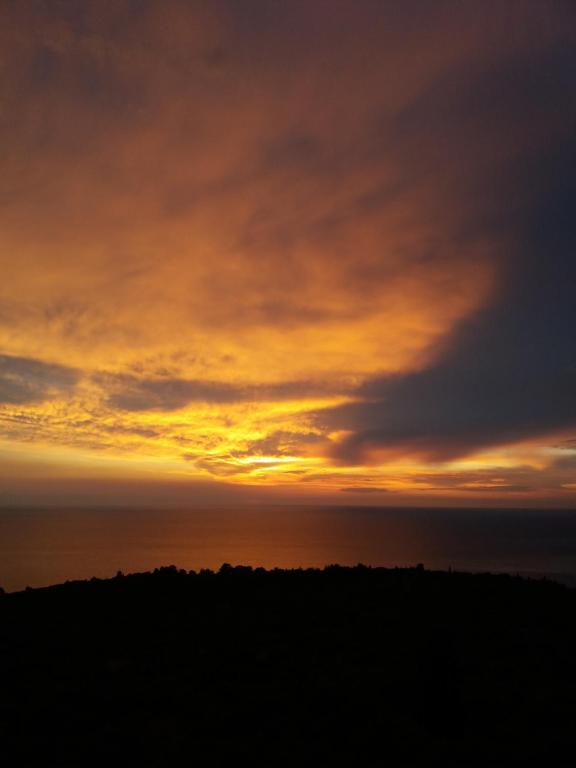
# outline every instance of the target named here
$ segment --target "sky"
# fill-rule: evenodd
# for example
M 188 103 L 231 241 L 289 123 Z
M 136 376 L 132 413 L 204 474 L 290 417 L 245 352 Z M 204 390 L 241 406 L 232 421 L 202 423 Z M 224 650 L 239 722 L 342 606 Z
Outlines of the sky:
M 119 0 L 0 0 L 0 504 L 296 502 L 484 506 L 576 506 L 576 266 L 575 251 L 576 8 L 572 0 Z

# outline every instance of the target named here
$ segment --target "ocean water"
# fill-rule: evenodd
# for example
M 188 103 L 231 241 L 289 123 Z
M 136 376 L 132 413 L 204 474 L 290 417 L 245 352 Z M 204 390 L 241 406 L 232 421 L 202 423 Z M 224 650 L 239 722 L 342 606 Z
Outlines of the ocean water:
M 406 566 L 422 563 L 428 568 L 517 573 L 534 577 L 549 576 L 576 587 L 576 510 L 401 509 L 365 507 L 236 507 L 181 509 L 136 510 L 90 509 L 0 509 L 0 585 L 7 591 L 44 586 L 69 580 L 113 576 L 119 570 L 129 573 L 172 564 L 184 569 L 217 568 L 223 563 L 282 568 L 319 567 L 336 562 L 343 565 Z

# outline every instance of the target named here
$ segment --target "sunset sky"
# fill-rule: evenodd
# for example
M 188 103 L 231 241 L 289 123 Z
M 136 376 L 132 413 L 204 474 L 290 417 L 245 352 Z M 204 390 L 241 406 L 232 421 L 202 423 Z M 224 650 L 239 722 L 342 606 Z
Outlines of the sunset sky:
M 559 0 L 0 0 L 0 505 L 82 503 L 305 502 L 482 506 L 576 506 L 576 3 Z

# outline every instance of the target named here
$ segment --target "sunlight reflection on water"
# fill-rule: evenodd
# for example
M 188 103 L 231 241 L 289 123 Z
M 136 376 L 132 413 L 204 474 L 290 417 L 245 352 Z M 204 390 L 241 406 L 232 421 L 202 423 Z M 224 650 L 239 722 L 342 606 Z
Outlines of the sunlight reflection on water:
M 113 576 L 118 569 L 128 573 L 173 564 L 186 569 L 217 568 L 224 562 L 268 567 L 312 567 L 334 563 L 391 566 L 413 565 L 420 562 L 433 569 L 488 570 L 537 575 L 550 574 L 576 586 L 576 511 L 527 510 L 411 509 L 332 507 L 285 507 L 217 507 L 188 510 L 0 510 L 0 584 L 8 591 L 51 584 L 71 579 Z

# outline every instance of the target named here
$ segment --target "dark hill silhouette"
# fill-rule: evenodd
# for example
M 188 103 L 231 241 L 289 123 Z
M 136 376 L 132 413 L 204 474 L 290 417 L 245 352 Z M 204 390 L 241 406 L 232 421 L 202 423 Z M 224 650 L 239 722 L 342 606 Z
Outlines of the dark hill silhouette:
M 576 591 L 549 581 L 530 581 L 515 577 L 426 571 L 423 567 L 399 569 L 329 567 L 322 570 L 269 571 L 224 565 L 219 572 L 185 573 L 172 566 L 147 573 L 67 584 L 0 596 L 0 733 L 3 755 L 12 754 L 5 766 L 79 766 L 103 765 L 178 766 L 264 765 L 271 766 L 452 766 L 573 765 L 576 725 Z

